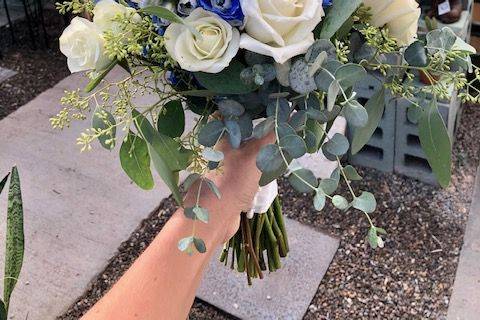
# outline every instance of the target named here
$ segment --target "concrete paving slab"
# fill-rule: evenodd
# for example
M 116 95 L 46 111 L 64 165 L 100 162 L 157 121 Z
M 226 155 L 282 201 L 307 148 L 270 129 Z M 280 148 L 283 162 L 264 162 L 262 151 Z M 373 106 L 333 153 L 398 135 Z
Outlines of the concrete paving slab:
M 170 192 L 157 178 L 157 187 L 151 191 L 143 191 L 136 187 L 122 171 L 116 150 L 112 152 L 101 150 L 81 154 L 75 142 L 79 133 L 86 127 L 87 123 L 73 123 L 71 128 L 61 133 L 50 128 L 49 118 L 60 110 L 59 101 L 65 89 L 76 89 L 85 82 L 80 75 L 72 75 L 64 80 L 0 122 L 0 173 L 5 172 L 14 164 L 18 166 L 21 177 L 25 214 L 26 248 L 24 266 L 11 303 L 11 315 L 16 319 L 44 320 L 53 319 L 64 311 L 76 298 L 82 294 L 93 277 L 106 266 L 107 262 L 115 253 L 120 243 L 125 240 L 138 225 Z M 0 222 L 0 243 L 4 236 L 5 224 L 4 215 Z M 6 208 L 6 199 L 2 196 L 0 203 L 0 212 Z M 4 253 L 4 246 L 0 246 L 0 258 Z
M 286 259 L 282 259 L 282 269 L 273 273 L 267 273 L 263 280 L 256 279 L 251 287 L 248 286 L 245 274 L 241 274 L 234 271 L 215 260 L 210 263 L 208 270 L 197 293 L 197 297 L 241 319 L 260 319 L 264 320 L 271 319 L 301 319 L 307 310 L 329 265 L 339 246 L 339 240 L 290 219 L 286 219 L 286 225 L 289 237 L 291 251 Z
M 461 252 L 459 263 L 457 270 L 453 291 L 449 306 L 447 320 L 478 320 L 480 317 L 480 167 L 476 178 L 476 184 L 464 238 L 464 243 Z

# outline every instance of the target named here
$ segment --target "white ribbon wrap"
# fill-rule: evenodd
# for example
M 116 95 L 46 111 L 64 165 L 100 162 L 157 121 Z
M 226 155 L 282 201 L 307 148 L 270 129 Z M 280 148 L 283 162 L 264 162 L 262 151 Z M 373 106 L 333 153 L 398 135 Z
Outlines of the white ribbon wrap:
M 253 200 L 251 209 L 246 216 L 250 219 L 254 217 L 254 213 L 263 213 L 267 212 L 273 202 L 278 194 L 278 187 L 277 180 L 275 180 L 264 187 L 260 187 Z

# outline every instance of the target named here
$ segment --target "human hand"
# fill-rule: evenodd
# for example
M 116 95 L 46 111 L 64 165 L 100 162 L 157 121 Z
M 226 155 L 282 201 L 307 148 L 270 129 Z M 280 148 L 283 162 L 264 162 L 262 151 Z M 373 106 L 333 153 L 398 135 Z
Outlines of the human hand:
M 274 142 L 274 135 L 271 134 L 261 139 L 256 139 L 246 142 L 238 149 L 232 149 L 227 139 L 222 139 L 216 148 L 224 153 L 224 157 L 223 164 L 220 170 L 212 171 L 205 176 L 214 182 L 220 191 L 221 195 L 221 199 L 214 198 L 212 193 L 206 190 L 202 193 L 200 200 L 200 206 L 208 208 L 210 215 L 210 222 L 204 226 L 212 231 L 220 230 L 220 241 L 224 242 L 234 235 L 239 226 L 240 217 L 240 213 L 249 211 L 255 195 L 259 189 L 259 180 L 261 176 L 261 172 L 256 166 L 256 157 L 260 149 L 265 145 Z M 198 186 L 193 188 L 187 193 L 186 202 L 192 202 L 196 197 Z

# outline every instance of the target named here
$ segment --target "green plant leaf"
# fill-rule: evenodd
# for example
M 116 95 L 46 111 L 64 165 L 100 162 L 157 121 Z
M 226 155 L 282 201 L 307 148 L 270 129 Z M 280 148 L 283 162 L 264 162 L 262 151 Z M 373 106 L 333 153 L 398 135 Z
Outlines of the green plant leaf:
M 362 178 L 358 173 L 356 169 L 352 166 L 351 165 L 347 165 L 343 170 L 348 180 L 355 181 L 361 180 Z
M 191 235 L 190 237 L 186 237 L 182 239 L 178 242 L 178 249 L 183 252 L 184 251 L 186 251 L 193 242 L 193 238 Z
M 183 184 L 184 190 L 188 190 L 197 180 L 201 178 L 201 175 L 197 173 L 192 173 L 184 180 Z
M 181 205 L 183 201 L 178 186 L 178 171 L 185 169 L 188 165 L 190 154 L 187 152 L 181 152 L 179 143 L 167 136 L 161 134 L 153 128 L 148 120 L 136 110 L 133 110 L 132 113 L 136 127 L 141 135 L 146 141 L 148 144 L 149 153 L 156 170 L 164 182 L 169 188 L 178 204 Z
M 225 126 L 223 122 L 219 120 L 213 120 L 204 125 L 200 130 L 198 138 L 198 142 L 202 145 L 208 147 L 213 147 L 217 142 L 226 130 Z
M 275 121 L 274 117 L 269 117 L 254 127 L 253 131 L 253 135 L 256 139 L 260 139 L 272 132 L 275 127 Z
M 237 61 L 233 61 L 229 66 L 220 72 L 215 74 L 209 73 L 198 72 L 194 73 L 195 77 L 202 86 L 209 90 L 218 94 L 243 94 L 251 92 L 258 88 L 256 85 L 248 85 L 243 82 L 240 78 L 240 74 L 245 67 L 244 65 Z
M 237 149 L 240 147 L 241 141 L 241 131 L 240 126 L 237 121 L 233 120 L 225 120 L 225 125 L 228 136 L 229 141 L 232 148 Z
M 208 188 L 213 192 L 218 199 L 221 199 L 221 195 L 220 191 L 213 181 L 207 178 L 204 179 L 204 180 L 207 184 Z
M 369 244 L 370 245 L 372 249 L 376 249 L 378 246 L 378 237 L 376 228 L 373 226 L 372 225 L 369 229 L 367 237 Z
M 183 134 L 185 127 L 185 116 L 183 107 L 181 101 L 177 100 L 167 102 L 160 112 L 157 121 L 157 128 L 160 133 L 167 136 L 174 138 L 179 137 Z
M 366 109 L 359 102 L 355 100 L 350 100 L 343 106 L 342 112 L 346 119 L 349 124 L 354 127 L 365 127 L 368 123 L 368 113 Z
M 404 57 L 407 62 L 410 66 L 419 67 L 426 67 L 428 64 L 428 58 L 426 53 L 426 49 L 421 41 L 415 41 L 405 50 Z
M 349 208 L 349 204 L 347 200 L 342 196 L 338 195 L 334 195 L 332 199 L 332 204 L 337 208 L 341 210 L 345 210 Z
M 362 2 L 362 0 L 350 0 L 346 1 L 333 1 L 333 6 L 329 10 L 327 15 L 324 20 L 320 34 L 320 38 L 327 39 L 332 38 L 335 34 L 342 26 L 351 16 L 360 5 Z
M 307 151 L 306 145 L 304 141 L 295 131 L 291 126 L 286 123 L 279 124 L 278 131 L 279 139 L 278 143 L 280 147 L 287 152 L 291 157 L 295 159 L 299 158 L 304 155 Z
M 339 182 L 337 180 L 330 178 L 325 178 L 320 181 L 319 187 L 326 195 L 330 195 L 334 193 L 337 190 Z
M 123 142 L 119 152 L 121 165 L 126 174 L 141 188 L 145 190 L 151 190 L 154 186 L 154 182 L 150 167 L 151 160 L 149 155 L 147 143 L 141 138 L 130 132 L 129 132 L 126 139 Z
M 289 76 L 289 82 L 292 89 L 298 93 L 302 94 L 306 94 L 313 91 L 317 88 L 314 77 L 309 75 L 309 67 L 305 59 L 297 59 L 293 64 L 290 69 Z
M 335 73 L 335 77 L 339 82 L 341 86 L 345 90 L 355 85 L 359 81 L 363 79 L 367 74 L 365 68 L 360 65 L 352 63 L 347 64 L 343 65 L 338 68 Z
M 181 18 L 173 12 L 164 7 L 158 6 L 147 6 L 149 7 L 142 8 L 140 11 L 153 16 L 167 20 L 171 22 L 182 24 L 184 24 L 184 22 L 182 18 Z
M 224 158 L 224 153 L 218 150 L 215 150 L 209 147 L 206 147 L 202 152 L 202 154 L 203 158 L 209 161 L 218 162 L 222 161 Z
M 206 251 L 206 246 L 203 240 L 199 238 L 194 237 L 193 240 L 194 245 L 196 249 L 199 253 L 205 253 Z
M 8 198 L 7 220 L 6 241 L 5 261 L 4 284 L 4 295 L 5 309 L 8 311 L 9 304 L 11 295 L 14 289 L 22 267 L 24 254 L 24 238 L 23 215 L 23 206 L 20 182 L 20 180 L 17 167 L 13 167 L 11 171 L 11 175 Z
M 375 198 L 373 194 L 369 192 L 362 192 L 362 193 L 359 197 L 355 197 L 352 202 L 352 206 L 357 209 L 363 212 L 367 213 L 371 213 L 375 211 L 377 203 Z
M 2 193 L 3 189 L 6 184 L 7 180 L 8 182 L 8 178 L 10 174 L 11 173 L 7 173 L 7 174 L 0 182 L 0 194 Z
M 317 211 L 321 211 L 325 206 L 326 202 L 326 198 L 324 194 L 320 192 L 316 192 L 316 193 L 313 200 L 314 206 Z
M 99 141 L 104 148 L 108 150 L 112 150 L 115 146 L 116 129 L 115 124 L 116 126 L 116 121 L 112 114 L 105 110 L 101 110 L 97 109 L 94 113 L 92 119 L 92 128 L 99 130 L 105 130 L 112 126 L 111 130 L 97 137 Z M 109 144 L 107 144 L 107 140 L 111 140 Z
M 205 223 L 208 223 L 209 219 L 209 213 L 207 209 L 199 206 L 195 206 L 194 208 L 193 206 L 193 211 L 195 214 L 196 219 L 197 219 Z
M 104 70 L 100 71 L 99 75 L 90 81 L 87 85 L 84 90 L 87 93 L 91 92 L 94 88 L 95 89 L 98 85 L 105 77 L 115 66 L 118 62 L 117 60 L 112 60 L 107 66 Z
M 281 155 L 281 151 L 278 145 L 274 144 L 268 144 L 260 149 L 256 159 L 256 164 L 259 170 L 263 172 L 275 172 L 283 166 L 284 162 Z
M 316 190 L 318 185 L 318 181 L 313 172 L 307 169 L 302 168 L 294 171 L 289 176 L 289 181 L 293 188 L 297 191 L 301 193 L 310 193 Z
M 418 123 L 419 135 L 422 148 L 426 155 L 429 163 L 439 183 L 442 187 L 446 187 L 449 185 L 451 177 L 451 144 L 447 129 L 439 112 L 436 100 L 433 99 L 420 118 Z
M 334 133 L 336 134 L 331 138 L 322 146 L 322 150 L 323 150 L 335 156 L 342 156 L 348 151 L 349 145 L 348 139 L 343 135 L 338 133 Z
M 368 114 L 368 120 L 366 125 L 362 127 L 356 128 L 353 135 L 351 152 L 354 154 L 358 153 L 365 145 L 370 139 L 377 128 L 384 112 L 385 106 L 385 90 L 382 85 L 382 88 L 373 95 L 366 104 L 365 108 Z
M 243 105 L 238 102 L 234 100 L 229 99 L 225 99 L 218 102 L 218 108 L 221 114 L 225 117 L 240 117 L 245 111 L 245 109 Z
M 4 303 L 0 298 L 0 320 L 7 320 L 7 311 Z

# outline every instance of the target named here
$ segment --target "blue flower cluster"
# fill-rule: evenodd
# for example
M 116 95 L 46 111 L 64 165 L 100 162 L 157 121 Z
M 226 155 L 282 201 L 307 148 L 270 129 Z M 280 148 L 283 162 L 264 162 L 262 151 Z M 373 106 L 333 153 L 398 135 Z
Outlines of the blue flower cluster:
M 332 5 L 332 1 L 334 0 L 323 0 L 322 6 L 325 8 L 330 7 Z
M 231 24 L 235 26 L 239 26 L 243 24 L 244 16 L 240 3 L 240 0 L 199 0 L 199 6 L 208 11 L 214 12 L 218 15 L 223 19 L 227 21 Z

